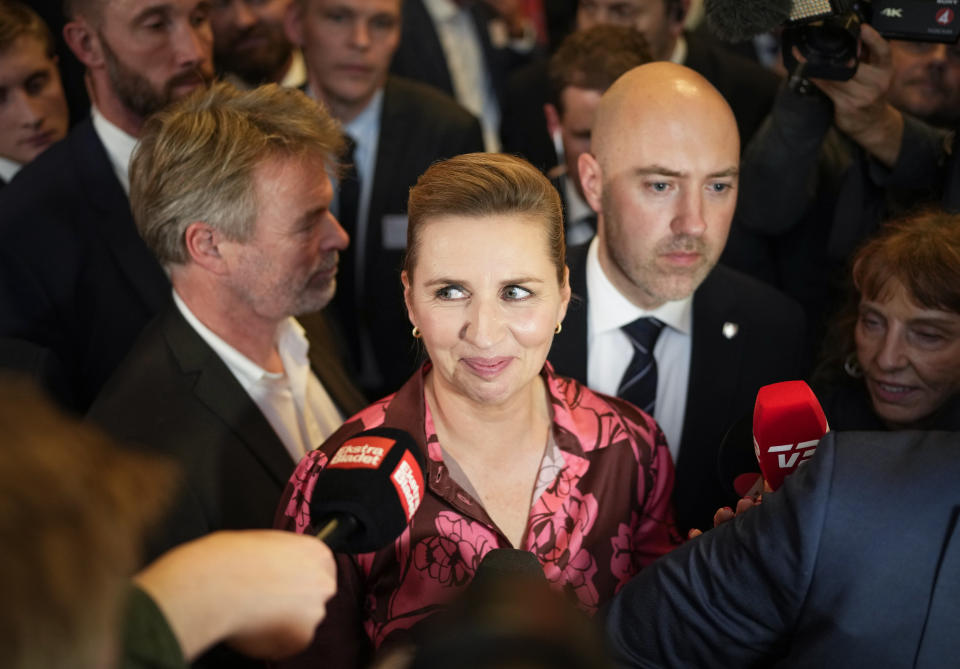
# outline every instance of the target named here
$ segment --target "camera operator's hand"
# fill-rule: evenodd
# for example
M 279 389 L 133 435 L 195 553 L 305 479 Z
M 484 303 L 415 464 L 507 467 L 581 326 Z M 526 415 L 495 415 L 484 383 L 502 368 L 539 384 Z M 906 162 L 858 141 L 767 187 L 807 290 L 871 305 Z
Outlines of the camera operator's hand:
M 865 23 L 861 28 L 861 57 L 859 66 L 853 78 L 844 82 L 815 79 L 811 80 L 834 102 L 835 125 L 887 167 L 892 167 L 899 153 L 903 132 L 903 117 L 886 99 L 892 76 L 892 57 L 889 45 L 878 32 Z

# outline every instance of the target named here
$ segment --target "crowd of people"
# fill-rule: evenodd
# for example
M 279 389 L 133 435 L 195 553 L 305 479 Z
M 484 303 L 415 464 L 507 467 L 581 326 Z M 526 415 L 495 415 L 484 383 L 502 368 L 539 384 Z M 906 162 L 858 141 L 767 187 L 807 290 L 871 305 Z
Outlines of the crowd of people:
M 949 624 L 960 600 L 956 479 L 948 448 L 960 439 L 960 185 L 955 129 L 960 116 L 960 46 L 889 40 L 862 24 L 859 67 L 849 81 L 788 78 L 697 27 L 690 0 L 68 0 L 62 8 L 0 0 L 0 333 L 1 513 L 8 634 L 0 634 L 0 662 L 7 666 L 246 667 L 440 666 L 462 652 L 479 666 L 504 666 L 510 657 L 533 666 L 732 666 L 870 661 L 891 666 L 933 666 L 960 651 Z M 343 442 L 376 427 L 404 430 L 424 457 L 422 500 L 399 537 L 369 554 L 332 553 L 318 540 L 310 503 Z M 750 414 L 761 386 L 809 379 L 835 432 L 782 491 L 740 506 L 736 517 L 706 532 L 739 499 L 718 461 L 725 434 Z M 880 599 L 868 589 L 908 561 L 917 573 Z M 523 579 L 496 586 L 503 550 L 522 554 Z M 470 630 L 480 619 L 500 621 L 483 643 Z M 37 630 L 49 616 L 63 631 L 55 644 Z M 590 621 L 607 623 L 606 645 Z M 911 538 L 886 546 L 908 524 Z

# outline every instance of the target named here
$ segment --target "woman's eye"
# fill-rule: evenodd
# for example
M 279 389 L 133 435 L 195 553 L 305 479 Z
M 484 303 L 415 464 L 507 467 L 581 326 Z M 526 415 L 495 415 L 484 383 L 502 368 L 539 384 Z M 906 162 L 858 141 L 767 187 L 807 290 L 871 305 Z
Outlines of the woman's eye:
M 511 285 L 503 289 L 503 297 L 508 300 L 521 300 L 532 295 L 531 291 L 519 286 Z
M 865 330 L 874 331 L 881 329 L 883 325 L 882 321 L 874 315 L 865 314 L 860 316 L 860 324 Z
M 929 347 L 939 345 L 945 338 L 942 333 L 931 331 L 915 331 L 914 335 L 917 341 L 922 345 Z
M 436 291 L 436 296 L 441 299 L 446 300 L 453 300 L 465 297 L 466 293 L 460 286 L 453 285 L 449 286 L 444 286 Z

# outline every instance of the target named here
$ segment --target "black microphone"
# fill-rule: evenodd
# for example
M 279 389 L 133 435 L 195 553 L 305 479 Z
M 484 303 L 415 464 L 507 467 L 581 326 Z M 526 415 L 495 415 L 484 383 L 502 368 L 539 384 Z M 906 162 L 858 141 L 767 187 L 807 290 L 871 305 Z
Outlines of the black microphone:
M 378 550 L 398 537 L 409 524 L 425 494 L 424 471 L 426 467 L 425 456 L 409 433 L 395 428 L 379 427 L 361 432 L 346 440 L 333 454 L 326 467 L 317 477 L 310 504 L 311 525 L 321 528 L 317 536 L 336 552 L 363 553 Z
M 718 38 L 730 42 L 742 42 L 769 31 L 785 23 L 790 17 L 793 4 L 792 0 L 705 0 L 704 5 L 705 18 L 710 29 Z
M 481 559 L 470 587 L 484 587 L 489 584 L 507 579 L 526 580 L 547 583 L 541 563 L 533 553 L 523 550 L 508 548 L 497 548 L 490 551 Z

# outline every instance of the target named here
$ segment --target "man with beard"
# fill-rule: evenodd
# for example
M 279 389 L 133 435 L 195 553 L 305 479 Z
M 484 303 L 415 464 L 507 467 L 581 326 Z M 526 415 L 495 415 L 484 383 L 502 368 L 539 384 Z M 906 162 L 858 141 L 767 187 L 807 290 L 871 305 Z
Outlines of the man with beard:
M 147 321 L 160 310 L 168 297 L 169 281 L 136 232 L 128 200 L 128 163 L 145 118 L 170 102 L 206 85 L 212 74 L 212 41 L 206 0 L 171 0 L 160 5 L 147 0 L 71 0 L 66 7 L 69 19 L 64 29 L 65 40 L 84 66 L 93 104 L 90 118 L 79 124 L 67 137 L 21 171 L 17 179 L 0 194 L 0 365 L 29 370 L 66 406 L 81 411 L 86 408 Z
M 349 238 L 328 209 L 334 192 L 326 173 L 342 146 L 339 126 L 324 110 L 296 90 L 270 85 L 243 92 L 222 81 L 149 119 L 131 164 L 131 201 L 136 228 L 171 280 L 162 312 L 147 327 L 95 401 L 88 416 L 123 442 L 138 443 L 179 460 L 184 472 L 180 496 L 168 523 L 148 547 L 151 555 L 218 529 L 271 528 L 277 503 L 296 462 L 323 441 L 366 402 L 345 375 L 317 313 L 332 299 L 335 289 L 339 255 Z M 294 316 L 309 315 L 309 336 Z
M 255 87 L 264 83 L 275 83 L 289 87 L 301 87 L 306 81 L 306 71 L 302 53 L 291 44 L 284 31 L 284 17 L 291 0 L 214 0 L 211 12 L 211 24 L 214 36 L 214 57 L 216 68 L 227 80 L 241 88 Z
M 593 126 L 590 151 L 579 156 L 579 173 L 586 199 L 598 216 L 597 237 L 586 247 L 572 247 L 567 255 L 572 292 L 581 299 L 573 302 L 549 356 L 559 374 L 573 377 L 599 391 L 627 399 L 654 417 L 662 428 L 677 466 L 674 498 L 679 528 L 707 527 L 716 509 L 731 502 L 732 482 L 718 479 L 717 450 L 728 428 L 751 409 L 760 386 L 800 376 L 804 321 L 798 305 L 757 281 L 716 264 L 726 242 L 736 204 L 739 167 L 739 141 L 735 118 L 727 102 L 707 80 L 689 68 L 662 61 L 641 65 L 623 75 L 602 95 Z

